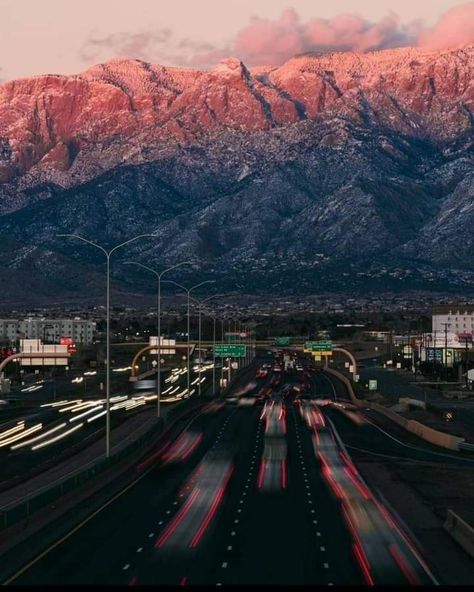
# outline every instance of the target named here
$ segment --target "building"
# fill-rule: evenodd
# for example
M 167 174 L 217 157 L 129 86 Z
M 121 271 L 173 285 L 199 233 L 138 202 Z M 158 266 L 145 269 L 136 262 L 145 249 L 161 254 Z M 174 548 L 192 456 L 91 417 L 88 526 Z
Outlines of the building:
M 448 333 L 463 334 L 474 335 L 474 305 L 445 304 L 433 306 L 432 317 L 432 331 L 438 333 L 444 333 L 446 329 Z
M 5 339 L 14 344 L 19 338 L 34 339 L 39 339 L 46 343 L 60 343 L 60 339 L 66 337 L 70 337 L 75 344 L 92 344 L 96 331 L 96 323 L 93 321 L 80 319 L 78 316 L 73 319 L 50 319 L 42 317 L 30 317 L 22 320 L 14 319 L 0 319 L 0 339 Z

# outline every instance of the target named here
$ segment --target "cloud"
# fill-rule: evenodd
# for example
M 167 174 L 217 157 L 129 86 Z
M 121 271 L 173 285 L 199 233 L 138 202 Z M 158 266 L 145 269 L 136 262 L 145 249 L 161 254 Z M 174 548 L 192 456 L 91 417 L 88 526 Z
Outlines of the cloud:
M 191 62 L 197 65 L 210 65 L 223 57 L 231 55 L 238 57 L 250 66 L 267 65 L 279 65 L 295 55 L 314 52 L 349 51 L 365 52 L 382 49 L 409 46 L 417 46 L 438 49 L 470 43 L 474 42 L 474 1 L 452 8 L 443 14 L 435 26 L 428 28 L 419 20 L 407 24 L 401 23 L 397 15 L 391 14 L 374 23 L 356 14 L 343 14 L 330 18 L 313 18 L 303 22 L 294 9 L 287 9 L 275 20 L 254 17 L 249 24 L 239 31 L 232 42 L 226 48 L 217 48 L 209 52 L 199 52 L 191 57 Z
M 269 65 L 279 65 L 295 55 L 314 52 L 349 51 L 364 52 L 406 46 L 418 46 L 437 49 L 474 42 L 474 1 L 452 8 L 443 14 L 433 27 L 427 27 L 420 20 L 402 24 L 396 14 L 390 14 L 376 22 L 372 22 L 357 14 L 341 14 L 331 18 L 314 18 L 303 21 L 294 9 L 285 9 L 277 19 L 254 17 L 226 46 L 216 47 L 209 43 L 190 39 L 178 39 L 169 28 L 151 29 L 138 32 L 121 32 L 103 36 L 91 35 L 84 44 L 80 53 L 81 58 L 87 62 L 115 57 L 137 58 L 156 63 L 181 66 L 209 67 L 225 57 L 236 56 L 250 66 Z
M 402 25 L 396 15 L 390 15 L 374 23 L 354 14 L 342 14 L 329 19 L 315 18 L 303 22 L 294 9 L 286 9 L 277 20 L 253 18 L 249 24 L 238 32 L 232 44 L 225 48 L 195 55 L 192 60 L 196 63 L 207 63 L 215 61 L 224 55 L 235 55 L 250 65 L 277 65 L 297 54 L 319 51 L 344 51 L 351 50 L 363 52 L 367 51 L 413 44 L 416 40 L 417 26 L 413 24 L 409 26 Z
M 172 36 L 172 32 L 169 28 L 165 28 L 152 31 L 145 31 L 133 33 L 125 32 L 119 32 L 104 36 L 91 35 L 83 45 L 80 51 L 80 57 L 87 62 L 101 58 L 108 54 L 114 57 L 122 57 L 144 59 L 150 59 L 151 55 L 170 40 Z
M 198 53 L 214 51 L 214 46 L 208 43 L 189 39 L 177 39 L 170 28 L 162 28 L 155 30 L 144 30 L 137 32 L 120 32 L 107 35 L 91 34 L 80 49 L 79 55 L 82 60 L 89 64 L 94 61 L 104 60 L 116 57 L 145 60 L 155 63 L 164 63 L 174 65 L 184 65 L 188 63 L 188 56 Z
M 446 47 L 462 45 L 474 42 L 474 2 L 468 3 L 453 7 L 443 14 L 433 28 L 423 31 L 419 37 L 419 45 L 433 49 L 441 49 Z

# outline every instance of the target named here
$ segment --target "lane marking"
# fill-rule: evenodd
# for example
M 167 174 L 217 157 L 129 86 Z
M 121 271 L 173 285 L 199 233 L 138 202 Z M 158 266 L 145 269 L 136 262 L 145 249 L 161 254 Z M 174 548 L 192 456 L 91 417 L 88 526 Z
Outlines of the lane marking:
M 123 568 L 123 570 L 128 570 L 130 568 L 130 564 L 126 564 Z
M 232 549 L 232 545 L 229 545 L 227 548 L 228 551 L 231 551 Z
M 223 562 L 222 564 L 222 568 L 227 568 L 228 563 L 227 562 Z
M 138 553 L 142 552 L 143 548 L 141 547 L 140 547 L 135 551 Z

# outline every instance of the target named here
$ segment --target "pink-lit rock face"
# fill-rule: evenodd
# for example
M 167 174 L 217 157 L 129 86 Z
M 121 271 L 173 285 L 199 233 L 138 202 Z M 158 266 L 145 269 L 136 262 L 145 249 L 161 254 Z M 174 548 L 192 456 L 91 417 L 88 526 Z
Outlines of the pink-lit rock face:
M 0 144 L 9 148 L 0 152 L 0 183 L 5 183 L 30 170 L 40 171 L 52 168 L 63 173 L 73 170 L 77 158 L 86 158 L 90 150 L 99 166 L 104 154 L 104 169 L 127 160 L 127 155 L 148 146 L 171 142 L 188 142 L 199 136 L 224 128 L 252 132 L 290 125 L 304 119 L 343 117 L 430 139 L 441 144 L 454 140 L 470 128 L 474 101 L 474 45 L 462 49 L 429 52 L 412 49 L 389 50 L 367 54 L 341 53 L 295 57 L 280 67 L 249 70 L 236 58 L 225 59 L 209 72 L 166 67 L 133 60 L 116 60 L 96 66 L 77 76 L 44 76 L 9 82 L 0 86 Z M 327 139 L 328 146 L 338 142 L 336 137 Z

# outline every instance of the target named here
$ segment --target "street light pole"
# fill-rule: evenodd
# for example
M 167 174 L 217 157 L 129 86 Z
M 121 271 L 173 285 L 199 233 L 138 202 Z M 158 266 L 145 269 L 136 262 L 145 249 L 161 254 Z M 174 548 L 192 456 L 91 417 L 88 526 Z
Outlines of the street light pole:
M 137 262 L 128 261 L 124 264 L 129 264 L 136 265 L 154 274 L 157 278 L 157 417 L 160 418 L 161 392 L 161 279 L 164 274 L 170 271 L 187 264 L 192 264 L 191 260 L 179 263 L 159 272 L 149 267 Z
M 216 294 L 218 295 L 213 295 L 203 300 L 199 301 L 195 298 L 199 305 L 199 372 L 201 375 L 201 369 L 202 365 L 201 360 L 201 319 L 202 305 L 209 300 L 217 298 L 226 296 L 228 294 Z M 214 332 L 213 351 L 215 352 L 215 317 L 214 320 Z M 201 395 L 201 381 L 199 381 L 198 389 L 199 393 L 199 398 Z M 213 395 L 215 391 L 215 383 L 214 381 Z M 215 368 L 212 375 L 215 377 Z M 215 353 L 214 354 L 213 358 L 215 363 Z
M 114 252 L 127 245 L 142 238 L 156 238 L 156 235 L 148 234 L 139 235 L 128 240 L 108 250 L 97 244 L 76 234 L 59 234 L 58 237 L 67 238 L 75 238 L 98 249 L 103 252 L 106 258 L 106 273 L 107 277 L 106 298 L 106 385 L 106 457 L 109 458 L 110 454 L 110 365 L 110 277 L 110 264 L 111 256 Z
M 187 396 L 190 397 L 190 301 L 191 297 L 190 295 L 192 291 L 203 285 L 211 283 L 215 283 L 215 280 L 207 280 L 195 285 L 188 289 L 184 286 L 176 282 L 169 280 L 164 280 L 165 283 L 169 283 L 174 285 L 184 290 L 187 294 L 187 354 L 188 352 L 187 361 Z
M 216 370 L 215 366 L 216 362 L 215 350 L 216 344 L 216 318 L 217 317 L 213 316 L 213 396 L 215 396 L 216 384 Z

